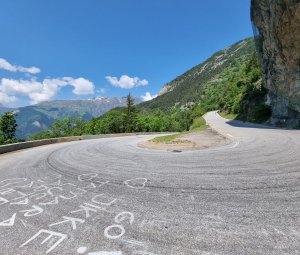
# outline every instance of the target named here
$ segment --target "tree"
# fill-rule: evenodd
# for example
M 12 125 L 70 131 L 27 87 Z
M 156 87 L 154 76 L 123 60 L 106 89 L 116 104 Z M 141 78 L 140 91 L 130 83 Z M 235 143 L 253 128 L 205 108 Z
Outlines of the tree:
M 83 134 L 84 130 L 84 123 L 82 119 L 82 117 L 73 118 L 69 117 L 66 118 L 54 121 L 51 125 L 49 129 L 50 130 L 45 130 L 41 132 L 34 134 L 30 135 L 29 139 L 32 140 L 36 140 L 54 138 L 68 136 L 79 136 Z
M 68 117 L 66 118 L 54 121 L 50 127 L 50 131 L 52 136 L 55 137 L 60 137 L 74 135 L 81 135 L 81 131 L 80 128 L 83 124 L 83 121 L 81 117 L 74 118 Z
M 134 103 L 134 99 L 131 95 L 130 92 L 127 97 L 126 113 L 125 116 L 124 124 L 125 128 L 125 132 L 131 132 L 135 131 L 136 127 L 136 116 L 137 118 L 136 109 Z
M 16 123 L 15 114 L 11 112 L 7 112 L 3 114 L 0 120 L 0 131 L 2 143 L 9 143 L 14 141 L 15 139 L 15 134 L 17 125 Z
M 123 114 L 121 111 L 115 110 L 111 110 L 102 117 L 96 121 L 95 120 L 94 129 L 95 134 L 104 133 L 102 134 L 116 133 L 120 133 L 124 132 L 124 128 L 123 123 L 124 125 L 124 119 Z

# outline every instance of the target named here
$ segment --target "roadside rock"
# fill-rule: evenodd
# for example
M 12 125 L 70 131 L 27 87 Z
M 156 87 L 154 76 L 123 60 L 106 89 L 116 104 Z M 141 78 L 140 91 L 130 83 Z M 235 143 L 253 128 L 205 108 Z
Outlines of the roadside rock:
M 272 118 L 271 120 L 273 124 L 281 124 L 292 127 L 299 126 L 300 116 L 300 0 L 251 0 L 251 16 L 258 49 L 260 54 L 264 77 L 265 81 L 265 85 L 269 91 L 267 103 L 271 105 L 272 109 Z

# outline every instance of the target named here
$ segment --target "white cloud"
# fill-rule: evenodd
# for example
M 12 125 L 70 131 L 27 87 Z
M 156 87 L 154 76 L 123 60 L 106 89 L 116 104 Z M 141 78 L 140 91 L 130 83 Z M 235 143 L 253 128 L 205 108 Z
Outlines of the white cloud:
M 151 93 L 150 92 L 146 92 L 145 95 L 141 96 L 143 100 L 144 101 L 148 101 L 153 99 L 157 97 L 157 93 L 156 95 L 151 95 Z
M 36 74 L 42 71 L 38 68 L 33 66 L 33 67 L 26 68 L 21 66 L 20 66 L 16 68 L 18 69 L 17 70 L 20 72 L 28 73 L 32 74 Z
M 63 79 L 69 83 L 70 85 L 74 87 L 73 91 L 72 92 L 77 95 L 84 95 L 93 94 L 94 92 L 95 87 L 93 83 L 90 81 L 86 79 L 81 77 L 76 79 L 74 79 L 70 77 L 64 77 Z
M 130 77 L 126 75 L 122 75 L 119 79 L 116 77 L 111 76 L 107 76 L 105 77 L 108 82 L 112 85 L 116 87 L 119 87 L 125 89 L 130 89 L 134 87 L 140 86 L 144 86 L 148 85 L 148 81 L 144 79 L 141 79 L 137 77 Z
M 35 79 L 27 80 L 18 80 L 2 78 L 0 85 L 0 90 L 7 95 L 18 96 L 25 96 L 29 98 L 31 104 L 34 104 L 52 99 L 57 93 L 61 86 L 67 86 L 67 82 L 59 79 L 46 79 L 42 82 L 36 81 Z
M 4 59 L 2 58 L 0 58 L 0 68 L 8 71 L 15 72 L 17 71 L 17 68 L 13 66 L 8 62 Z
M 70 86 L 74 87 L 72 92 L 77 95 L 85 95 L 94 93 L 94 84 L 88 80 L 81 77 L 76 79 L 69 77 L 63 77 L 65 78 L 49 79 L 45 79 L 41 82 L 33 78 L 29 80 L 19 80 L 2 78 L 0 82 L 0 101 L 5 103 L 12 102 L 18 96 L 24 96 L 29 98 L 31 104 L 35 104 L 53 99 L 61 88 L 66 86 Z
M 0 103 L 4 103 L 4 104 L 8 103 L 12 103 L 18 100 L 17 99 L 15 96 L 10 96 L 0 91 Z
M 40 69 L 36 67 L 26 67 L 13 65 L 6 60 L 2 58 L 0 58 L 0 69 L 3 69 L 12 72 L 21 72 L 25 73 L 36 74 L 40 72 Z
M 26 67 L 14 65 L 10 63 L 6 60 L 0 57 L 0 68 L 12 72 L 20 72 L 25 73 L 26 78 L 17 80 L 13 79 L 2 78 L 0 81 L 0 103 L 10 103 L 15 102 L 18 98 L 18 96 L 22 96 L 30 98 L 30 103 L 34 104 L 53 99 L 61 88 L 67 86 L 72 86 L 73 88 L 72 92 L 77 95 L 83 95 L 94 94 L 95 87 L 93 83 L 86 79 L 81 77 L 77 78 L 67 77 L 53 79 L 51 78 L 47 78 L 42 81 L 39 81 L 34 77 L 32 75 L 39 73 L 40 69 L 36 67 Z

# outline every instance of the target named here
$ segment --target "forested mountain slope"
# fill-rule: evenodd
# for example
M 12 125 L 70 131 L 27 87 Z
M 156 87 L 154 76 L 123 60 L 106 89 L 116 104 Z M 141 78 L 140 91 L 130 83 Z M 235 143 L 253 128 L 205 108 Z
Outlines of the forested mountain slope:
M 199 102 L 205 93 L 206 88 L 209 86 L 217 86 L 222 83 L 226 82 L 226 78 L 234 72 L 238 72 L 242 65 L 246 63 L 251 57 L 255 51 L 255 45 L 253 37 L 238 42 L 230 47 L 216 53 L 204 62 L 194 67 L 164 86 L 159 93 L 158 97 L 150 101 L 140 104 L 141 108 L 149 110 L 157 108 L 164 109 L 164 110 L 175 106 L 180 106 L 192 103 L 196 103 Z

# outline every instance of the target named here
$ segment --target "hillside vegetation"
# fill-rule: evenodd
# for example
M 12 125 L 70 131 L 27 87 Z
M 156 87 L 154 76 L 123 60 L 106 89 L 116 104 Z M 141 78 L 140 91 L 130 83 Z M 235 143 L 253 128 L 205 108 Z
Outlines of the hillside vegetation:
M 144 111 L 151 111 L 157 108 L 167 111 L 172 108 L 191 109 L 197 112 L 202 113 L 212 110 L 219 110 L 234 114 L 240 119 L 257 122 L 262 122 L 267 120 L 270 115 L 270 108 L 264 104 L 267 92 L 262 83 L 262 76 L 255 48 L 255 43 L 253 38 L 249 38 L 238 42 L 232 46 L 216 53 L 202 64 L 198 65 L 181 75 L 171 82 L 165 85 L 158 97 L 148 102 L 140 104 L 139 108 Z
M 214 54 L 204 62 L 192 68 L 164 86 L 159 94 L 161 95 L 150 101 L 140 104 L 141 107 L 148 110 L 158 108 L 165 110 L 175 106 L 181 106 L 193 104 L 199 102 L 202 98 L 205 92 L 204 91 L 206 87 L 221 84 L 225 86 L 227 74 L 227 72 L 234 73 L 238 71 L 239 67 L 245 63 L 252 55 L 255 50 L 255 46 L 253 38 L 249 38 L 238 42 L 230 47 Z
M 217 82 L 214 84 L 205 86 L 202 97 L 197 107 L 202 109 L 205 112 L 219 109 L 229 115 L 236 116 L 236 119 L 260 123 L 268 120 L 271 114 L 270 106 L 265 105 L 267 90 L 263 87 L 262 80 L 262 76 L 256 53 L 253 53 L 245 62 L 232 67 L 222 73 L 221 78 L 222 82 Z

